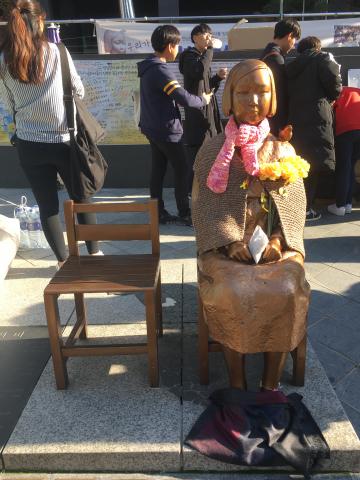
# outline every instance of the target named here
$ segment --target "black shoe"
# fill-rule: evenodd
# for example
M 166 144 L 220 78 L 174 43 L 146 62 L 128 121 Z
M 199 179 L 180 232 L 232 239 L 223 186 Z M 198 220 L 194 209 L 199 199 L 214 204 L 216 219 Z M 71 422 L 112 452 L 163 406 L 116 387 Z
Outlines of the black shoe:
M 177 225 L 187 226 L 191 227 L 193 226 L 192 219 L 191 215 L 186 215 L 184 216 L 178 216 L 177 219 Z
M 319 220 L 321 218 L 321 214 L 315 211 L 311 208 L 306 212 L 306 221 L 312 221 Z
M 177 222 L 177 218 L 175 215 L 171 215 L 168 211 L 164 209 L 159 214 L 159 223 L 162 224 L 174 224 Z

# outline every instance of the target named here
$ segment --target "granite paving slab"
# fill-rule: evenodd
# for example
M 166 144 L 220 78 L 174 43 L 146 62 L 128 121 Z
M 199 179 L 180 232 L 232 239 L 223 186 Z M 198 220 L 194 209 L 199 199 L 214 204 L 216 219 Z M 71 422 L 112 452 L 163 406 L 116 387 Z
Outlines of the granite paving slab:
M 180 335 L 167 330 L 160 342 L 161 388 L 150 388 L 148 384 L 146 355 L 108 357 L 72 358 L 68 363 L 70 384 L 66 391 L 55 390 L 53 371 L 51 361 L 46 367 L 3 453 L 5 470 L 57 472 L 144 471 L 180 471 L 180 438 L 181 410 L 179 390 L 180 378 Z M 137 324 L 131 329 L 130 325 L 89 326 L 90 334 L 95 337 L 106 334 L 111 336 L 105 339 L 108 343 L 122 331 L 128 336 L 140 338 L 146 331 Z
M 356 255 L 352 254 L 344 256 L 341 260 L 335 263 L 324 264 L 324 268 L 326 265 L 331 266 L 337 269 L 337 270 L 352 274 L 353 276 L 360 277 L 360 255 L 358 252 Z
M 360 301 L 359 297 L 357 299 L 348 301 L 344 304 L 335 306 L 330 315 L 335 318 L 341 318 L 347 321 L 352 322 L 359 317 Z
M 321 470 L 334 471 L 360 472 L 360 442 L 320 363 L 309 342 L 306 369 L 306 383 L 304 387 L 295 387 L 290 384 L 291 372 L 291 362 L 289 358 L 281 382 L 284 393 L 298 392 L 303 396 L 304 402 L 309 409 L 320 428 L 330 448 L 331 454 L 331 459 L 322 461 Z M 184 381 L 183 408 L 183 440 L 206 405 L 206 399 L 211 391 L 227 385 L 227 376 L 223 359 L 220 354 L 210 354 L 210 386 L 199 386 L 197 382 L 196 371 L 192 366 L 197 364 L 197 351 L 196 338 L 192 331 L 190 326 L 185 326 L 189 334 L 184 336 L 184 359 L 188 359 L 184 364 L 183 377 Z M 184 470 L 220 470 L 224 471 L 245 470 L 246 467 L 225 464 L 205 457 L 183 445 Z M 248 359 L 254 362 L 248 369 L 250 376 L 250 388 L 254 388 L 254 379 L 258 377 L 257 386 L 261 375 L 261 364 L 255 362 L 252 355 L 248 355 Z
M 317 324 L 319 321 L 324 320 L 329 317 L 327 316 L 329 315 L 325 315 L 315 308 L 314 307 L 311 303 L 308 312 L 308 327 L 309 329 L 313 326 Z
M 319 359 L 325 370 L 330 382 L 333 386 L 354 369 L 356 365 L 350 358 L 327 346 L 320 341 L 315 341 L 315 337 L 311 336 L 311 329 L 309 329 L 309 332 L 313 348 L 314 348 Z M 324 324 L 327 325 L 328 321 Z
M 306 277 L 308 281 L 312 278 L 316 278 L 317 275 L 321 272 L 329 266 L 323 263 L 314 261 L 312 262 L 308 261 L 308 258 L 306 258 L 305 265 Z
M 329 317 L 320 321 L 310 329 L 310 335 L 316 342 L 320 342 L 335 350 L 352 361 L 359 364 L 360 360 L 360 347 L 359 349 L 360 334 L 358 322 L 358 316 L 350 319 L 344 318 L 340 315 L 335 318 Z M 349 334 L 344 336 L 344 329 Z
M 359 397 L 360 387 L 360 369 L 358 365 L 352 369 L 349 374 L 343 377 L 335 386 L 335 390 L 340 400 L 345 402 L 348 405 L 360 415 L 360 401 Z
M 15 258 L 4 282 L 2 283 L 0 291 L 0 325 L 5 326 L 23 326 L 46 325 L 46 320 L 43 302 L 43 291 L 44 289 L 55 272 L 55 262 L 52 260 L 42 260 L 41 266 L 35 265 L 28 261 L 19 258 Z M 74 305 L 66 294 L 59 299 L 59 307 L 61 322 L 65 325 L 68 321 L 74 309 Z
M 255 473 L 238 473 L 234 474 L 230 473 L 194 473 L 188 474 L 184 473 L 170 474 L 81 474 L 77 473 L 76 476 L 72 474 L 24 474 L 0 473 L 0 479 L 7 480 L 240 480 L 303 480 L 304 476 L 293 474 L 277 474 L 269 473 L 263 474 Z M 337 474 L 317 474 L 312 476 L 312 480 L 359 480 L 360 475 L 354 474 L 339 473 Z
M 359 437 L 360 435 L 360 413 L 359 408 L 356 409 L 347 404 L 343 399 L 342 401 L 343 405 L 350 420 L 352 424 L 358 435 Z
M 335 219 L 333 224 L 327 226 L 330 228 L 322 228 L 318 225 L 312 227 L 306 225 L 304 236 L 305 240 L 306 260 L 312 262 L 336 263 L 350 254 L 358 257 L 359 249 L 355 240 L 359 234 L 359 226 L 344 220 L 338 223 Z
M 127 323 L 134 324 L 144 322 L 145 316 L 145 308 L 142 294 L 137 295 L 133 294 L 115 294 L 98 293 L 94 294 L 85 294 L 85 305 L 87 313 L 87 319 L 90 324 L 100 325 L 105 323 L 110 325 L 114 324 Z M 72 325 L 76 320 L 75 313 L 71 319 Z
M 342 309 L 345 304 L 348 303 L 349 299 L 335 291 L 335 287 L 331 285 L 331 288 L 329 288 L 320 283 L 317 279 L 308 279 L 311 286 L 310 308 L 313 308 L 318 311 L 324 315 L 331 316 L 335 309 Z
M 162 294 L 163 316 L 163 321 L 164 325 L 176 325 L 180 328 L 181 324 L 183 303 L 183 268 L 182 261 L 173 259 L 166 260 L 162 259 L 161 262 Z
M 316 277 L 316 282 L 325 287 L 330 289 L 335 292 L 344 296 L 350 299 L 356 300 L 360 298 L 360 283 L 357 277 L 355 277 L 350 273 L 343 271 L 333 267 L 329 267 L 321 271 Z
M 0 455 L 14 428 L 50 356 L 50 350 L 47 327 L 15 327 L 0 327 L 0 377 L 1 381 L 0 390 Z

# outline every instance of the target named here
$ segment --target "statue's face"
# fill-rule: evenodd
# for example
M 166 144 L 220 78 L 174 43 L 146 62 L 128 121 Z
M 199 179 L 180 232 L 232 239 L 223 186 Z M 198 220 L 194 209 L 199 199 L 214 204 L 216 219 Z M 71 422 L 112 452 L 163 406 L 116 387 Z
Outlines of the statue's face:
M 232 97 L 232 112 L 237 123 L 247 123 L 251 125 L 257 125 L 268 115 L 271 103 L 271 82 L 269 72 L 265 69 L 257 69 L 240 79 L 234 87 Z

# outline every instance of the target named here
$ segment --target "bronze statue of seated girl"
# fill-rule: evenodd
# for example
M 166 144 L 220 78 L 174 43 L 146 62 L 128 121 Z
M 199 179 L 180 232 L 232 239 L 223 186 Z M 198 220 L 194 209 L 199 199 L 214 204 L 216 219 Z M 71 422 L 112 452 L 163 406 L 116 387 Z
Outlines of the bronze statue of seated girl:
M 269 133 L 268 118 L 276 112 L 276 98 L 272 73 L 265 63 L 257 60 L 246 60 L 233 67 L 224 86 L 223 105 L 224 116 L 230 116 L 225 132 L 204 143 L 197 156 L 194 167 L 194 181 L 192 195 L 192 213 L 198 252 L 199 289 L 211 337 L 222 344 L 232 386 L 246 390 L 245 353 L 264 352 L 263 389 L 276 390 L 283 369 L 287 353 L 295 349 L 304 338 L 310 291 L 304 272 L 304 257 L 303 230 L 305 222 L 306 200 L 302 177 L 306 176 L 306 162 L 298 157 L 288 140 L 291 135 L 291 127 L 283 132 L 282 138 L 276 138 Z M 269 235 L 259 263 L 255 263 L 249 249 L 249 242 L 257 225 Z

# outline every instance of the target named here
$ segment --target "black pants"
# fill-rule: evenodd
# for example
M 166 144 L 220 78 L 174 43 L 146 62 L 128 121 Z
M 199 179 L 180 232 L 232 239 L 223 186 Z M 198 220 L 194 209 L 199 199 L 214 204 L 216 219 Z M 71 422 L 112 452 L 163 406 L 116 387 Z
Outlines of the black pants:
M 59 143 L 53 144 L 49 143 L 31 142 L 18 139 L 16 143 L 17 149 L 19 155 L 20 163 L 27 177 L 39 208 L 42 227 L 46 238 L 58 261 L 64 261 L 68 255 L 64 240 L 62 227 L 59 215 L 59 202 L 57 188 L 57 173 L 59 173 L 67 189 L 70 185 L 70 148 L 68 144 L 64 143 Z M 96 215 L 92 213 L 78 214 L 78 221 L 82 224 L 96 224 Z M 95 253 L 99 250 L 98 242 L 86 242 L 87 248 L 89 253 Z M 89 203 L 92 199 L 83 199 L 80 203 Z
M 316 197 L 319 180 L 320 172 L 317 171 L 311 172 L 311 166 L 310 168 L 310 172 L 308 177 L 304 179 L 304 184 L 306 195 L 307 202 L 307 206 L 306 210 L 309 211 L 313 206 Z
M 336 164 L 335 172 L 336 196 L 336 204 L 338 208 L 352 203 L 352 196 L 355 177 L 354 169 L 356 161 L 360 158 L 360 130 L 353 130 L 337 136 L 335 140 Z
M 194 174 L 193 168 L 196 156 L 201 146 L 201 144 L 197 144 L 199 145 L 186 145 L 188 164 L 188 184 L 188 193 L 191 193 L 192 189 L 193 180 Z
M 149 139 L 152 153 L 152 163 L 150 183 L 150 197 L 158 199 L 160 213 L 164 210 L 163 191 L 163 183 L 167 168 L 168 161 L 172 166 L 174 171 L 175 191 L 175 197 L 179 216 L 186 216 L 190 214 L 188 194 L 187 175 L 188 170 L 187 165 L 185 148 L 183 143 L 162 142 Z

